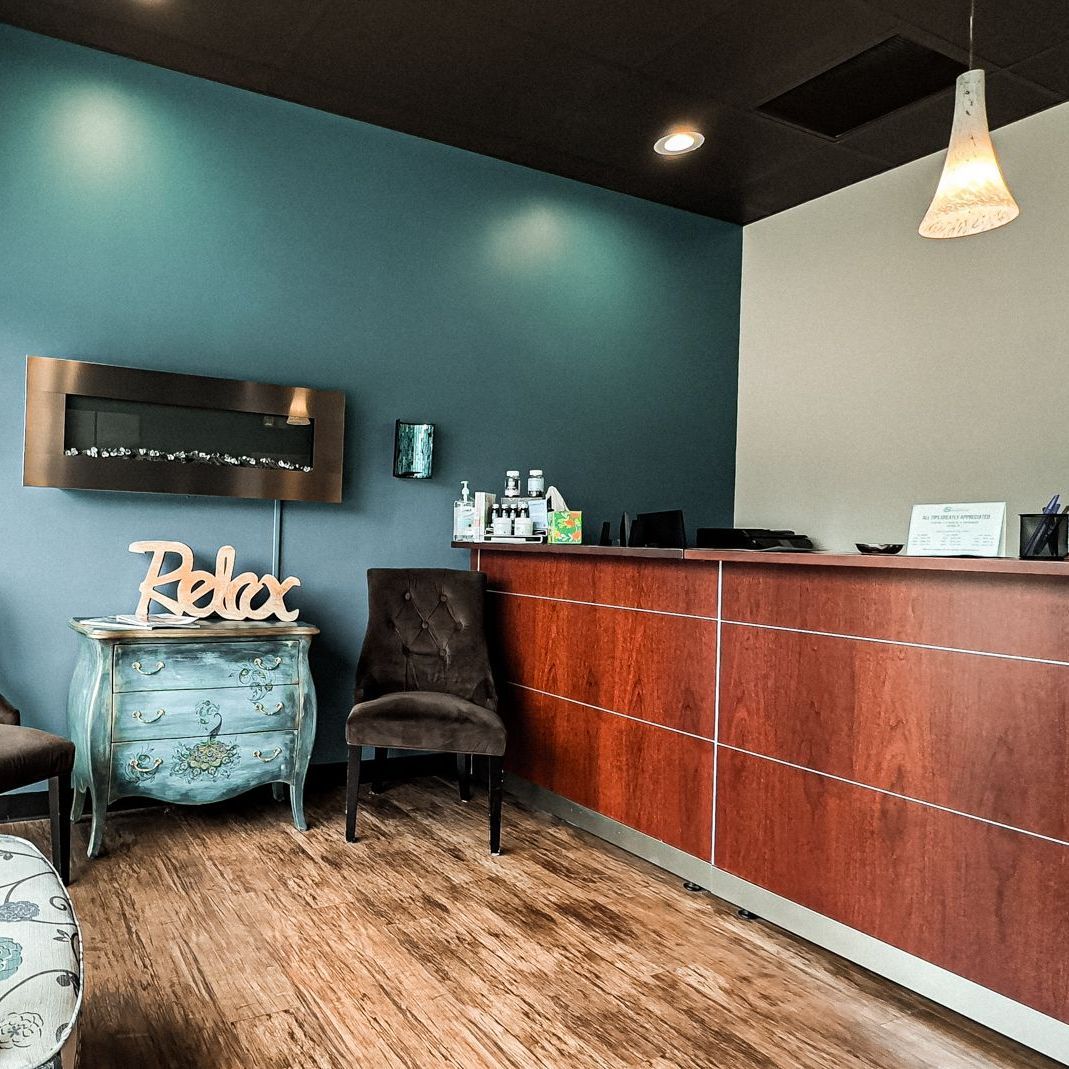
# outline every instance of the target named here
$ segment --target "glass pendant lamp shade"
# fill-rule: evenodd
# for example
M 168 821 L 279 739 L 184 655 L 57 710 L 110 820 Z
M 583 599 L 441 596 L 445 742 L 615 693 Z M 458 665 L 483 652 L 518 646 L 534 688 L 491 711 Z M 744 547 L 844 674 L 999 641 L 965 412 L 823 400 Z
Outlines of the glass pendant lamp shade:
M 919 232 L 923 237 L 940 239 L 966 236 L 997 228 L 1018 217 L 1019 208 L 1006 184 L 990 137 L 986 115 L 984 70 L 974 69 L 962 74 L 957 78 L 955 108 L 950 141 L 942 173 L 933 199 L 919 227 Z

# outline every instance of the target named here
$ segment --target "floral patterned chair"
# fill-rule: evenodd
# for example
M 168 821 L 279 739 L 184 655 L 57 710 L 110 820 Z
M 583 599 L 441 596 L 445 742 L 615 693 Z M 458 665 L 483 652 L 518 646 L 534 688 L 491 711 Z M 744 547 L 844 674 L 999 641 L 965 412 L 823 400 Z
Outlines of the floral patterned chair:
M 14 836 L 0 834 L 0 1069 L 75 1069 L 78 1046 L 77 1022 L 82 1000 L 83 977 L 80 928 L 59 873 L 30 842 Z

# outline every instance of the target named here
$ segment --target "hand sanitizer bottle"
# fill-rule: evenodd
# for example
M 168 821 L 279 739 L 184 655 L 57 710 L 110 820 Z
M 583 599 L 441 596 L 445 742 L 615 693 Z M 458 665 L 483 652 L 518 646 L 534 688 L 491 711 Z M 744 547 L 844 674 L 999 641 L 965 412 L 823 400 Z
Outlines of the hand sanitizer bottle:
M 468 481 L 462 481 L 462 496 L 454 503 L 453 526 L 453 541 L 474 541 L 475 504 L 470 494 Z

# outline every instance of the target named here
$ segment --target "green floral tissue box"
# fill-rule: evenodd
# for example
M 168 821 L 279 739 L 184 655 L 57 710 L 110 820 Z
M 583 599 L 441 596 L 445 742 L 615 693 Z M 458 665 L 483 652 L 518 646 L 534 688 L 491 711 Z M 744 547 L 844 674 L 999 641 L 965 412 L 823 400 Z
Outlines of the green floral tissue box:
M 549 543 L 562 543 L 577 544 L 582 542 L 582 511 L 553 511 L 548 514 L 547 529 L 547 539 Z

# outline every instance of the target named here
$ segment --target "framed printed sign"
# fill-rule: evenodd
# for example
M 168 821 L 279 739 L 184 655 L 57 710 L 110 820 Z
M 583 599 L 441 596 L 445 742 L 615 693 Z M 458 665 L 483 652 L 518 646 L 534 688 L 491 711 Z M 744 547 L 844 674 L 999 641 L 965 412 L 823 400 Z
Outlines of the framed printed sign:
M 913 507 L 906 551 L 908 555 L 927 556 L 965 556 L 992 557 L 1000 555 L 1004 543 L 1006 502 L 982 502 L 974 503 L 919 504 Z

